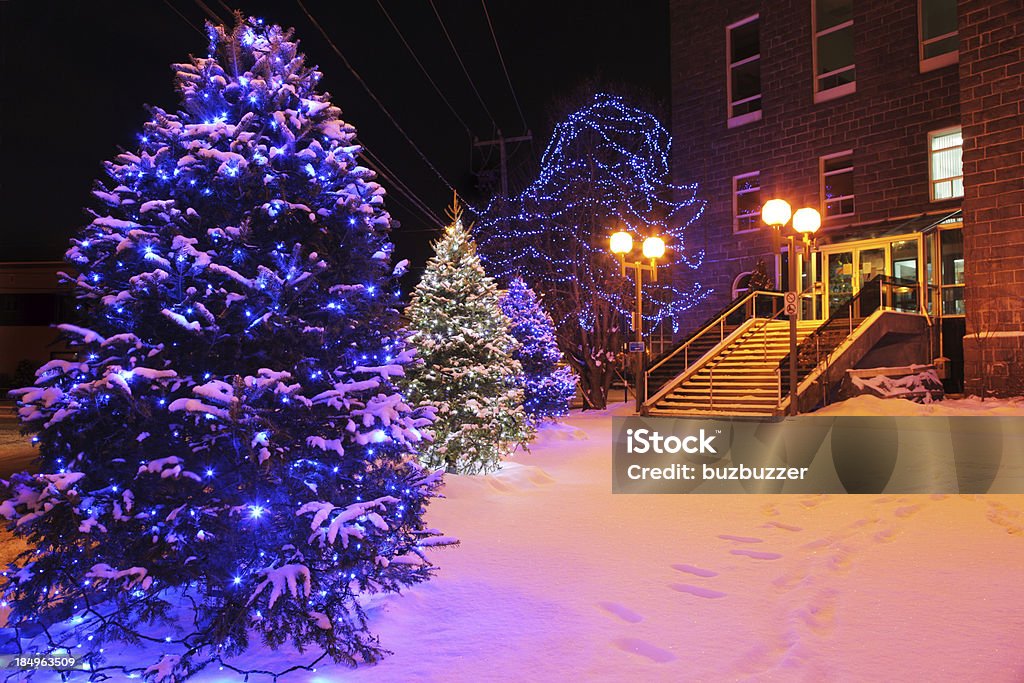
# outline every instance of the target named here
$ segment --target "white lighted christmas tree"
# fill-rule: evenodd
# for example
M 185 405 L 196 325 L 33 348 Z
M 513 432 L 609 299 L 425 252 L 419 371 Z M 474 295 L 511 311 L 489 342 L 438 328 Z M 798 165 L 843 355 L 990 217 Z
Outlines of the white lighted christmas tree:
M 500 291 L 483 270 L 470 233 L 463 224 L 457 199 L 450 213 L 452 222 L 434 246 L 435 254 L 428 263 L 421 282 L 416 286 L 407 312 L 412 344 L 417 347 L 421 364 L 411 371 L 407 394 L 411 404 L 430 403 L 437 408 L 433 442 L 422 449 L 423 462 L 428 466 L 471 475 L 499 468 L 501 460 L 532 439 L 533 432 L 523 408 L 524 393 L 520 385 L 522 368 L 513 356 L 519 346 L 510 332 L 510 323 L 499 306 Z

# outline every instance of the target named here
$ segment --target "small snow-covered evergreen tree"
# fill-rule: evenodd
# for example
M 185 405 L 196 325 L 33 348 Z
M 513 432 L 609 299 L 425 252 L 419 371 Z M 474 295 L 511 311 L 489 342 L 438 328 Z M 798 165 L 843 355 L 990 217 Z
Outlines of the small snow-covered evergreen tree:
M 239 18 L 234 28 L 210 27 L 210 56 L 175 65 L 181 111 L 152 110 L 135 151 L 125 151 L 106 165 L 106 178 L 96 186 L 93 219 L 74 239 L 66 257 L 79 273 L 73 281 L 82 324 L 62 326 L 79 351 L 76 361 L 55 360 L 39 368 L 35 386 L 16 391 L 22 423 L 39 444 L 38 474 L 19 474 L 0 488 L 0 512 L 31 546 L 5 574 L 4 597 L 12 611 L 8 625 L 24 629 L 53 622 L 43 647 L 81 644 L 74 652 L 100 676 L 148 675 L 160 680 L 182 680 L 207 663 L 240 654 L 254 636 L 268 644 L 318 648 L 335 661 L 376 660 L 383 652 L 368 628 L 362 606 L 367 593 L 397 590 L 430 577 L 422 547 L 453 542 L 424 526 L 421 515 L 440 480 L 420 466 L 415 455 L 432 411 L 410 408 L 393 383 L 411 363 L 395 304 L 399 294 L 390 264 L 390 220 L 373 173 L 359 164 L 355 131 L 317 85 L 321 73 L 305 65 L 289 30 Z M 103 662 L 101 646 L 109 640 L 158 643 L 163 653 L 152 667 Z
M 499 306 L 500 293 L 494 281 L 483 272 L 470 232 L 463 226 L 457 200 L 451 212 L 452 222 L 434 246 L 436 254 L 430 260 L 407 308 L 411 343 L 418 348 L 421 364 L 411 371 L 407 392 L 411 404 L 434 404 L 437 409 L 433 442 L 421 450 L 423 461 L 428 467 L 466 474 L 478 474 L 498 469 L 500 460 L 531 439 L 534 434 L 523 408 L 523 392 L 519 385 L 522 366 L 513 357 L 518 345 L 509 330 L 511 324 Z
M 562 354 L 557 345 L 554 322 L 542 307 L 537 296 L 520 277 L 515 277 L 510 281 L 508 290 L 502 294 L 501 309 L 512 323 L 511 332 L 521 346 L 512 356 L 522 365 L 522 386 L 524 390 L 524 408 L 530 421 L 534 424 L 566 415 L 576 388 L 576 379 L 570 368 L 562 363 Z

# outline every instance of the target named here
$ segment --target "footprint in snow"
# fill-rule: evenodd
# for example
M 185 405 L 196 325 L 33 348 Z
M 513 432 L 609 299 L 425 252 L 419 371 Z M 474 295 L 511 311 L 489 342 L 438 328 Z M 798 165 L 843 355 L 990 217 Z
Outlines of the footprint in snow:
M 686 593 L 700 597 L 710 599 L 715 599 L 725 597 L 727 593 L 715 590 L 684 584 L 671 584 L 669 587 L 676 591 Z
M 702 568 L 687 564 L 674 564 L 670 567 L 678 571 L 692 574 L 698 576 L 707 578 L 717 576 L 718 572 Z
M 824 590 L 819 592 L 805 605 L 793 611 L 793 616 L 798 619 L 813 632 L 819 635 L 825 635 L 832 631 L 836 617 L 838 602 L 838 592 L 834 590 Z
M 883 529 L 875 533 L 874 536 L 875 541 L 882 543 L 890 542 L 894 539 L 896 534 L 895 530 L 891 528 L 886 528 L 888 529 Z
M 745 549 L 732 549 L 730 552 L 735 555 L 742 555 L 761 560 L 775 560 L 784 556 L 780 553 L 757 551 Z
M 642 621 L 643 617 L 624 606 L 613 602 L 603 601 L 598 603 L 598 606 L 613 615 L 629 623 L 637 623 Z
M 612 642 L 622 651 L 641 656 L 658 663 L 666 663 L 675 660 L 676 656 L 670 652 L 641 639 L 631 638 L 620 638 Z
M 916 505 L 910 505 L 897 508 L 893 513 L 897 516 L 903 518 L 909 517 L 919 511 L 922 505 L 914 504 Z
M 752 537 L 747 537 L 724 534 L 722 534 L 717 537 L 724 540 L 729 540 L 738 542 L 743 543 L 759 543 L 763 542 L 763 539 Z
M 987 520 L 994 524 L 1004 527 L 1007 533 L 1014 535 L 1024 535 L 1024 512 L 1010 508 L 1002 503 L 994 502 L 989 502 L 986 516 Z

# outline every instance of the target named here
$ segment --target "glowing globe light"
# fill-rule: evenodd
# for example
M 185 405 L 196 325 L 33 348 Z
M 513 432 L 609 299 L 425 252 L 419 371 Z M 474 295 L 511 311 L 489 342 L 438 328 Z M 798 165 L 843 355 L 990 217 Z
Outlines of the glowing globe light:
M 628 232 L 620 231 L 613 234 L 610 239 L 610 248 L 613 253 L 618 254 L 626 254 L 632 251 L 633 245 L 633 241 L 632 237 Z
M 771 199 L 764 204 L 761 212 L 762 220 L 768 225 L 775 227 L 780 227 L 785 225 L 793 214 L 789 203 L 781 199 Z
M 794 228 L 798 233 L 805 234 L 813 234 L 821 227 L 821 217 L 819 212 L 815 208 L 805 207 L 796 211 L 792 218 Z
M 643 256 L 648 259 L 657 259 L 663 257 L 666 249 L 664 240 L 659 237 L 649 237 L 643 242 L 642 249 Z

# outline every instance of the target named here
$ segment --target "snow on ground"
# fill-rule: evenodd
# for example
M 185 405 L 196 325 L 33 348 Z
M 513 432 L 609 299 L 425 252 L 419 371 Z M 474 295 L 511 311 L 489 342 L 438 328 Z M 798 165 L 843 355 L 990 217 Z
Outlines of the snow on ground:
M 756 681 L 813 681 L 1024 680 L 1024 651 L 1018 646 L 1024 611 L 1024 496 L 903 496 L 697 495 L 631 496 L 611 494 L 611 421 L 608 413 L 575 413 L 563 424 L 544 428 L 532 449 L 491 477 L 447 477 L 446 500 L 435 502 L 428 521 L 462 540 L 462 547 L 435 552 L 440 574 L 432 581 L 388 600 L 371 614 L 374 630 L 395 654 L 379 664 L 352 671 L 332 666 L 296 679 L 314 681 L 727 680 Z M 935 409 L 890 399 L 884 414 Z M 869 396 L 833 411 L 880 409 Z M 1020 404 L 986 401 L 984 410 L 1021 410 Z M 981 410 L 968 400 L 965 412 Z
M 394 654 L 379 664 L 353 670 L 333 665 L 283 679 L 310 682 L 627 680 L 776 681 L 1024 681 L 1024 651 L 1018 646 L 1024 611 L 1024 496 L 758 495 L 611 495 L 611 413 L 629 414 L 622 404 L 612 411 L 575 413 L 563 424 L 544 427 L 529 454 L 520 455 L 493 476 L 447 477 L 446 499 L 434 502 L 427 521 L 463 542 L 459 548 L 437 550 L 433 556 L 440 568 L 436 579 L 380 602 L 371 611 L 372 628 Z M 964 400 L 922 407 L 907 401 L 861 397 L 828 409 L 833 414 L 932 414 L 952 407 L 955 414 L 1024 414 L 1022 402 Z M 305 656 L 257 650 L 244 662 L 247 668 L 283 669 Z M 197 681 L 237 681 L 213 670 L 197 677 Z
M 967 415 L 986 416 L 1024 416 L 1024 398 L 982 400 L 975 396 L 964 398 L 950 398 L 929 404 L 920 404 L 904 399 L 884 399 L 870 395 L 863 395 L 822 408 L 813 414 L 818 415 L 847 415 L 870 416 L 886 415 L 911 416 L 963 416 Z

